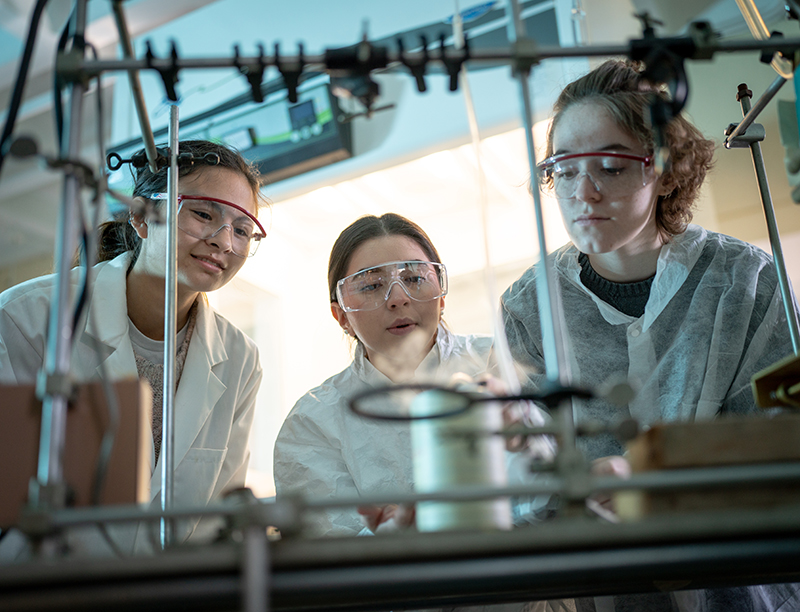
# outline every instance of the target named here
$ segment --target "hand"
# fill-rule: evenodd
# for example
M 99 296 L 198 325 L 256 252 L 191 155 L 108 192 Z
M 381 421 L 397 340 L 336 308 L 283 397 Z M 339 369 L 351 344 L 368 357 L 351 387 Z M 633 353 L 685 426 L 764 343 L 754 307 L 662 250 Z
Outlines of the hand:
M 511 428 L 519 426 L 540 426 L 545 424 L 546 419 L 543 413 L 533 402 L 527 401 L 504 402 L 502 410 L 504 428 Z M 552 455 L 552 445 L 545 436 L 528 436 L 523 434 L 506 438 L 506 449 L 511 452 L 520 452 L 526 450 L 534 452 L 537 456 L 548 457 Z M 509 394 L 506 384 L 500 379 L 485 373 L 476 381 L 490 393 L 497 396 L 504 396 Z
M 392 524 L 395 528 L 406 528 L 414 525 L 415 521 L 415 506 L 409 506 L 393 504 L 381 506 L 359 506 L 357 509 L 367 527 L 375 534 L 380 526 Z
M 614 476 L 625 479 L 629 478 L 631 474 L 631 467 L 627 460 L 621 456 L 608 456 L 593 460 L 591 467 L 591 474 L 597 476 Z M 604 510 L 611 512 L 615 512 L 613 501 L 613 497 L 607 493 L 602 492 L 593 495 L 591 499 Z

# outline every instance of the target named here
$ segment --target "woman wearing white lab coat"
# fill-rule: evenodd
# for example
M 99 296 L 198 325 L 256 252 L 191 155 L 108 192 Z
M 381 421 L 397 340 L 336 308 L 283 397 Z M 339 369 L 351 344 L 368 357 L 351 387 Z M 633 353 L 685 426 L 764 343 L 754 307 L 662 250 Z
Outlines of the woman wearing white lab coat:
M 632 416 L 645 426 L 661 421 L 711 420 L 720 414 L 756 413 L 749 382 L 751 375 L 792 352 L 772 258 L 750 244 L 690 224 L 695 198 L 711 163 L 714 145 L 681 116 L 668 123 L 663 134 L 669 157 L 664 173 L 658 174 L 656 139 L 646 111 L 652 96 L 666 96 L 646 81 L 636 66 L 611 60 L 566 87 L 558 99 L 547 142 L 546 160 L 539 166 L 543 182 L 558 201 L 571 243 L 551 255 L 560 301 L 568 366 L 576 383 L 595 388 L 610 381 L 629 380 L 639 393 L 626 407 L 615 406 L 603 400 L 572 400 L 577 421 L 592 420 L 614 425 Z M 689 611 L 709 610 L 781 612 L 800 608 L 797 585 L 770 585 L 738 588 L 578 599 L 578 612 L 606 610 Z M 514 358 L 529 372 L 533 388 L 541 381 L 544 363 L 536 287 L 536 268 L 531 268 L 503 294 L 502 305 L 508 339 Z M 627 471 L 620 444 L 609 435 L 580 440 L 580 446 L 597 471 L 622 475 Z
M 247 443 L 262 372 L 255 343 L 208 305 L 202 293 L 219 288 L 232 279 L 264 232 L 255 218 L 261 197 L 259 174 L 232 149 L 201 140 L 180 143 L 180 153 L 196 158 L 192 164 L 180 168 L 179 188 L 181 207 L 178 217 L 178 265 L 176 369 L 174 472 L 174 505 L 202 506 L 232 489 L 243 486 L 249 457 Z M 150 495 L 157 501 L 161 487 L 160 421 L 163 339 L 165 227 L 136 214 L 127 221 L 105 225 L 101 238 L 100 263 L 93 268 L 92 292 L 87 296 L 88 315 L 74 332 L 70 375 L 78 382 L 97 379 L 103 371 L 113 380 L 141 376 L 154 388 L 153 435 L 150 439 L 152 475 Z M 5 383 L 31 383 L 41 369 L 46 347 L 46 329 L 54 276 L 46 276 L 15 286 L 0 295 L 0 380 Z M 153 175 L 146 165 L 138 169 L 133 196 L 160 206 L 166 186 L 166 166 Z M 197 526 L 197 520 L 179 526 L 179 541 L 189 536 Z M 123 537 L 114 543 L 125 552 L 132 551 L 133 538 Z M 75 268 L 71 273 L 71 288 L 77 289 L 82 274 Z M 136 540 L 135 549 L 147 548 L 149 538 L 142 534 Z
M 332 314 L 347 335 L 356 340 L 354 363 L 302 397 L 287 416 L 277 439 L 274 452 L 274 473 L 278 497 L 294 493 L 319 498 L 354 497 L 380 493 L 411 492 L 413 480 L 409 423 L 369 420 L 351 413 L 347 401 L 359 392 L 406 381 L 445 383 L 458 371 L 474 377 L 487 371 L 493 339 L 487 337 L 454 335 L 441 322 L 446 290 L 446 275 L 435 247 L 421 228 L 401 216 L 390 213 L 380 217 L 364 216 L 343 231 L 331 251 L 328 274 Z M 353 535 L 370 532 L 353 507 L 323 512 L 313 518 L 313 532 L 326 535 Z M 383 274 L 368 282 L 381 283 L 380 295 L 370 305 L 351 303 L 347 280 L 357 274 L 369 275 L 376 266 Z M 431 275 L 430 292 L 419 295 L 411 284 L 422 275 L 419 271 L 404 272 L 418 264 L 440 269 Z

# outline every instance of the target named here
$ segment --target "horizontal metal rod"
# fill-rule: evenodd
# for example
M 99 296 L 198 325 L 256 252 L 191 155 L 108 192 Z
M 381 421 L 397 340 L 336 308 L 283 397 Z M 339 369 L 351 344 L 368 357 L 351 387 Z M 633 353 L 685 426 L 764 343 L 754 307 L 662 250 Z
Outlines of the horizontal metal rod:
M 142 510 L 139 506 L 100 507 L 60 510 L 49 515 L 49 524 L 55 527 L 64 527 L 90 524 L 156 520 L 166 518 L 248 516 L 252 521 L 279 526 L 296 519 L 296 512 L 304 508 L 320 510 L 341 507 L 355 507 L 361 505 L 411 504 L 427 501 L 470 501 L 502 497 L 516 497 L 562 493 L 569 484 L 559 477 L 548 475 L 529 484 L 502 488 L 468 487 L 431 493 L 387 493 L 379 495 L 334 499 L 308 499 L 287 497 L 285 501 L 247 505 L 219 502 L 202 507 L 179 507 L 163 512 L 157 509 Z M 762 485 L 800 481 L 800 463 L 783 463 L 779 464 L 731 466 L 711 468 L 659 471 L 634 474 L 629 480 L 610 476 L 596 477 L 586 476 L 585 484 L 587 496 L 600 491 L 641 490 L 657 491 L 705 488 L 719 488 L 746 485 Z
M 164 71 L 172 69 L 242 68 L 253 69 L 280 65 L 286 68 L 296 68 L 312 70 L 325 70 L 325 55 L 291 56 L 271 56 L 266 54 L 261 56 L 190 58 L 170 58 L 99 60 L 85 59 L 79 62 L 70 62 L 67 67 L 57 65 L 57 72 L 63 76 L 79 73 L 91 77 L 103 72 L 154 69 Z M 516 48 L 516 54 L 507 49 L 471 51 L 467 62 L 472 63 L 508 63 L 512 61 L 534 64 L 541 60 L 559 58 L 622 56 L 628 55 L 631 50 L 631 44 L 572 47 L 522 45 Z M 771 52 L 800 49 L 800 37 L 778 41 L 768 40 L 733 41 L 721 42 L 710 46 L 710 52 L 744 52 L 748 51 Z M 402 56 L 411 63 L 422 61 L 425 57 L 421 52 L 408 52 Z M 386 57 L 389 64 L 402 65 L 401 55 L 396 52 L 387 52 Z M 442 62 L 441 57 L 429 53 L 427 59 L 429 63 L 435 65 Z M 446 59 L 456 59 L 462 57 L 462 53 L 455 51 L 445 52 Z
M 285 538 L 271 546 L 271 609 L 288 611 L 413 609 L 542 599 L 688 588 L 710 588 L 796 581 L 800 575 L 800 545 L 796 508 L 689 514 L 676 521 L 672 516 L 652 517 L 636 523 L 609 525 L 577 518 L 509 532 L 406 533 L 372 537 L 328 538 Z M 7 564 L 0 573 L 0 608 L 5 611 L 109 609 L 121 611 L 190 609 L 197 610 L 242 610 L 241 546 L 228 541 L 205 547 L 186 546 L 161 555 L 103 559 L 61 560 Z
M 585 487 L 587 496 L 602 491 L 642 490 L 657 491 L 704 488 L 720 488 L 745 485 L 759 485 L 800 481 L 800 463 L 782 463 L 765 465 L 749 465 L 646 472 L 633 474 L 628 480 L 611 476 L 593 477 L 586 474 Z M 516 497 L 562 493 L 570 483 L 560 477 L 548 474 L 529 484 L 499 488 L 467 487 L 425 494 L 415 493 L 377 495 L 334 500 L 310 499 L 303 500 L 302 504 L 309 508 L 324 509 L 338 507 L 353 507 L 361 505 L 411 504 L 423 501 L 469 501 L 502 497 Z

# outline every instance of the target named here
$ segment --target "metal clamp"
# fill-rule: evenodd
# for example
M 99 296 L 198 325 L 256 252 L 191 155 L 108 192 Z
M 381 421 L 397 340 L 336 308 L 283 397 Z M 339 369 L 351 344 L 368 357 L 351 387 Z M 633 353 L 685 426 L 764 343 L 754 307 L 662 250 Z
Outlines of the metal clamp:
M 405 53 L 402 39 L 398 38 L 397 42 L 400 60 L 410 71 L 413 77 L 415 78 L 418 91 L 422 93 L 428 89 L 424 78 L 426 71 L 429 58 L 427 47 L 427 39 L 425 35 L 421 35 L 420 39 L 422 51 L 422 58 L 415 61 L 410 60 Z
M 178 102 L 178 96 L 175 87 L 179 79 L 178 74 L 179 70 L 177 66 L 178 58 L 176 43 L 172 40 L 171 45 L 171 64 L 165 68 L 156 68 L 153 64 L 155 56 L 152 50 L 151 41 L 146 41 L 146 50 L 145 59 L 148 68 L 156 70 L 159 74 L 163 82 L 167 98 L 171 101 Z

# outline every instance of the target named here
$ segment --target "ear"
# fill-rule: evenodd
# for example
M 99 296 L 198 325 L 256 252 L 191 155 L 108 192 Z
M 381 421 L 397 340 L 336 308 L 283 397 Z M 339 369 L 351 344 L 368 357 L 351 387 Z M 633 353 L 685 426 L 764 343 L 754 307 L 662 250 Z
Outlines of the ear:
M 659 178 L 658 185 L 658 196 L 668 196 L 674 191 L 677 186 L 677 181 L 675 180 L 670 172 L 667 172 Z
M 440 301 L 440 313 L 439 320 L 441 321 L 445 307 L 445 296 L 439 297 Z
M 335 302 L 331 302 L 331 314 L 337 321 L 340 326 L 348 335 L 355 336 L 346 313 L 339 304 Z
M 148 231 L 148 227 L 143 215 L 140 213 L 132 213 L 129 218 L 129 222 L 139 236 L 139 237 L 143 239 L 147 238 Z M 140 196 L 138 196 L 133 199 L 144 207 L 146 203 L 145 199 Z

